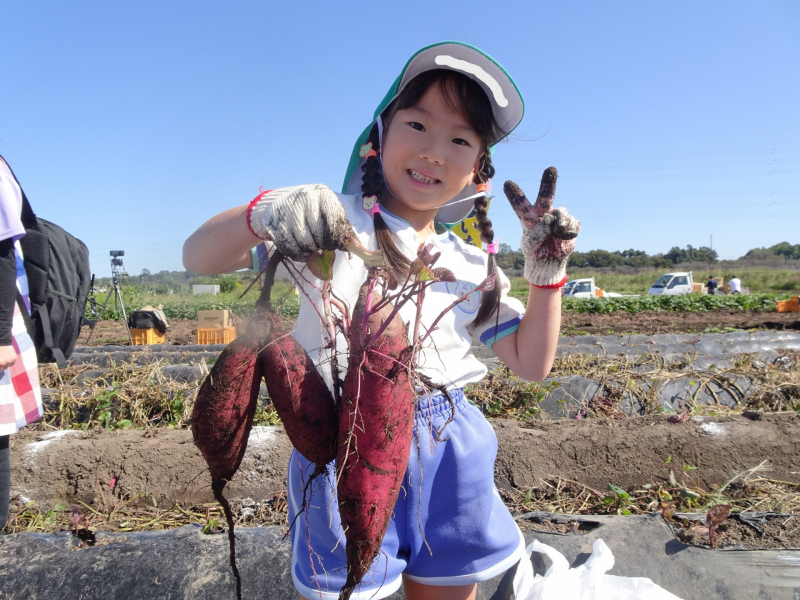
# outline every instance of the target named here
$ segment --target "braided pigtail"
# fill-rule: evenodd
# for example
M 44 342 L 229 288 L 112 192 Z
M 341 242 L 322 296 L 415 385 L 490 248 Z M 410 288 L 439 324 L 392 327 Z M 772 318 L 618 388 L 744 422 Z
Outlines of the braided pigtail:
M 394 241 L 392 233 L 378 211 L 374 215 L 374 228 L 379 249 L 383 251 L 384 257 L 395 278 L 400 281 L 406 278 L 410 266 L 410 262 L 397 247 Z M 363 172 L 361 189 L 364 196 L 373 196 L 380 198 L 384 190 L 384 183 L 380 160 L 378 156 L 369 156 L 365 164 L 362 168 Z M 367 140 L 372 143 L 372 147 L 379 156 L 380 150 L 377 127 L 373 127 Z
M 477 223 L 481 241 L 487 244 L 493 243 L 494 235 L 491 222 L 488 217 L 488 201 L 486 196 L 481 196 L 475 199 L 475 208 Z M 499 308 L 501 293 L 499 283 L 490 292 L 483 292 L 479 309 L 474 321 L 474 325 L 480 325 L 489 319 Z M 492 164 L 488 147 L 480 160 L 478 172 L 475 177 L 475 183 L 485 183 L 494 176 L 495 170 Z M 487 277 L 497 273 L 496 254 L 488 253 Z

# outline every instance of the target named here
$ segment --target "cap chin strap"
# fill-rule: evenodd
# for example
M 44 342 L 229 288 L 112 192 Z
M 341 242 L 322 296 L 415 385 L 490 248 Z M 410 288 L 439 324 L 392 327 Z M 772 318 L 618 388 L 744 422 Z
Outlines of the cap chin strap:
M 381 171 L 384 172 L 382 159 L 383 141 L 383 132 L 384 128 L 381 116 L 379 115 L 376 120 L 376 123 L 378 127 L 379 143 L 380 152 L 379 153 L 379 159 L 381 163 Z M 394 199 L 407 208 L 418 211 L 427 211 L 433 209 L 421 209 L 413 207 L 404 202 L 399 196 L 392 191 L 385 176 L 383 176 L 385 188 L 391 195 Z M 486 196 L 486 191 L 481 191 L 466 198 L 455 201 L 448 202 L 444 205 L 451 205 L 473 200 L 482 196 Z M 435 209 L 439 210 L 440 206 Z

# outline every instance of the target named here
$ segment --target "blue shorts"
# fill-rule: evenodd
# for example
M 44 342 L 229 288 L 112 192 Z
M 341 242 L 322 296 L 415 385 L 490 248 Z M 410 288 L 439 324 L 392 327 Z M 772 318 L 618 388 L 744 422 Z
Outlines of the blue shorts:
M 494 465 L 497 452 L 497 441 L 494 431 L 478 409 L 465 399 L 461 390 L 452 390 L 455 414 L 437 442 L 435 431 L 441 429 L 453 414 L 449 401 L 440 394 L 418 399 L 415 417 L 414 438 L 404 482 L 379 554 L 370 570 L 352 595 L 352 599 L 386 598 L 401 586 L 403 576 L 423 584 L 446 586 L 473 584 L 499 575 L 515 564 L 524 548 L 524 539 L 494 486 Z M 301 512 L 292 529 L 292 579 L 299 593 L 308 598 L 336 599 L 346 577 L 345 537 L 342 532 L 335 490 L 335 464 L 330 464 L 326 474 L 316 479 L 306 493 L 307 511 Z M 294 450 L 290 461 L 288 477 L 289 516 L 291 523 L 303 506 L 303 487 L 315 467 Z

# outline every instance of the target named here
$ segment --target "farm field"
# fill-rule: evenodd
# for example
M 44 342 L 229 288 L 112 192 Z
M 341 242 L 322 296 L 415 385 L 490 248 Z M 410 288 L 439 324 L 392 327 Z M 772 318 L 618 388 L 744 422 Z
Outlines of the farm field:
M 600 313 L 565 310 L 557 358 L 550 376 L 541 383 L 524 383 L 499 366 L 491 353 L 476 345 L 473 350 L 491 369 L 489 376 L 466 391 L 492 422 L 499 448 L 494 480 L 528 540 L 537 537 L 565 552 L 584 553 L 595 526 L 609 544 L 619 537 L 614 554 L 629 565 L 639 561 L 628 538 L 634 536 L 652 562 L 641 574 L 680 594 L 674 574 L 709 560 L 710 582 L 737 598 L 751 598 L 764 571 L 759 565 L 800 549 L 800 366 L 800 314 L 731 309 L 694 312 L 657 311 Z M 51 587 L 33 565 L 59 547 L 96 547 L 106 566 L 93 568 L 99 578 L 121 569 L 122 553 L 149 556 L 158 548 L 172 558 L 167 571 L 149 563 L 144 572 L 154 572 L 176 591 L 196 567 L 181 557 L 187 554 L 218 556 L 203 569 L 218 587 L 203 598 L 221 597 L 230 582 L 221 509 L 211 495 L 207 467 L 192 441 L 188 422 L 196 390 L 223 347 L 194 345 L 195 319 L 172 318 L 165 346 L 129 347 L 122 320 L 99 321 L 89 345 L 85 328 L 67 368 L 40 367 L 47 414 L 43 420 L 11 437 L 12 493 L 11 519 L 0 547 L 17 558 L 0 568 L 0 589 L 22 569 L 30 569 L 28 597 L 47 597 Z M 287 544 L 280 539 L 288 524 L 285 469 L 292 448 L 262 385 L 256 421 L 241 468 L 226 489 L 237 522 L 244 587 L 264 580 L 255 574 L 261 551 L 288 565 Z M 751 570 L 717 559 L 701 522 L 710 508 L 727 504 L 734 514 L 718 528 L 717 548 L 761 553 Z M 51 557 L 80 570 L 82 552 Z M 483 583 L 478 598 L 490 599 L 503 582 Z M 288 585 L 280 568 L 270 578 L 271 585 Z M 672 559 L 662 553 L 672 543 L 685 550 Z M 755 587 L 737 585 L 737 577 L 749 572 Z M 63 540 L 40 549 L 33 540 Z
M 800 330 L 800 314 L 757 311 L 725 310 L 717 310 L 705 312 L 661 312 L 651 311 L 634 314 L 619 312 L 608 314 L 590 314 L 567 311 L 562 312 L 561 336 L 614 333 L 621 334 L 634 332 L 644 334 L 667 333 L 698 333 L 748 329 L 791 330 Z M 106 320 L 98 322 L 89 345 L 128 344 L 125 323 L 121 320 Z M 170 327 L 166 334 L 166 344 L 194 344 L 196 340 L 194 332 L 198 326 L 195 319 L 169 319 Z M 77 345 L 85 345 L 90 332 L 85 326 Z

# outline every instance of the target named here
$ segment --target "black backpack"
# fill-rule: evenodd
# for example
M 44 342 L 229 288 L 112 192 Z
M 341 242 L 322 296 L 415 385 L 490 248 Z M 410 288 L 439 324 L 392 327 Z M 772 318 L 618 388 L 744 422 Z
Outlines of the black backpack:
M 128 324 L 129 328 L 144 329 L 154 328 L 161 334 L 165 334 L 167 330 L 167 325 L 157 311 L 143 310 L 134 310 L 128 317 Z
M 53 223 L 36 217 L 25 195 L 22 190 L 23 205 L 21 219 L 27 233 L 20 240 L 28 283 L 31 308 L 30 318 L 26 320 L 26 326 L 37 350 L 37 358 L 40 363 L 55 362 L 60 367 L 66 366 L 66 360 L 72 352 L 80 332 L 85 310 L 91 279 L 88 248 L 84 243 Z

